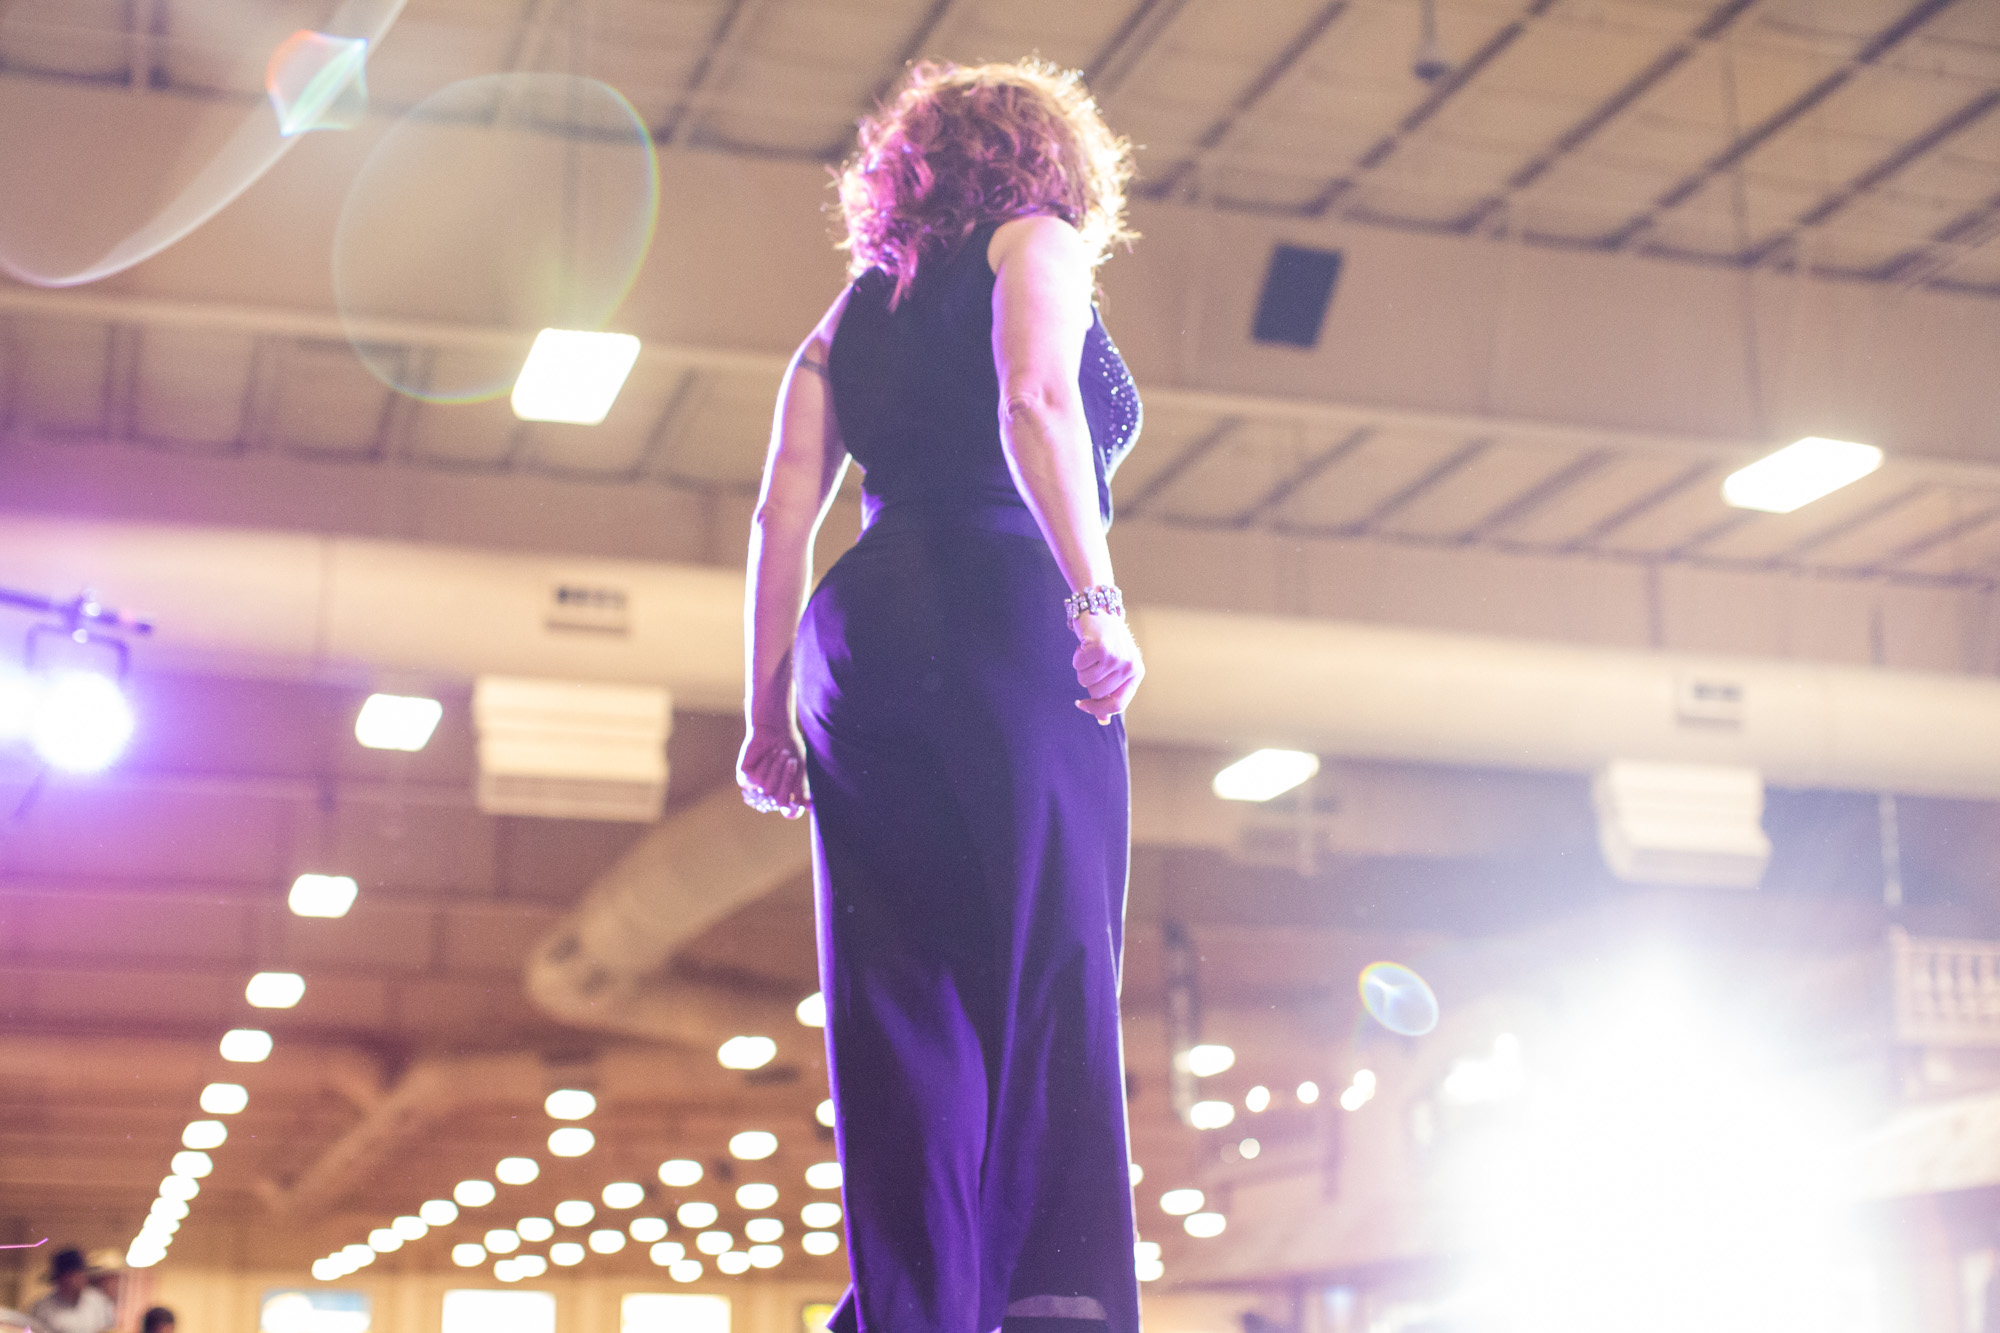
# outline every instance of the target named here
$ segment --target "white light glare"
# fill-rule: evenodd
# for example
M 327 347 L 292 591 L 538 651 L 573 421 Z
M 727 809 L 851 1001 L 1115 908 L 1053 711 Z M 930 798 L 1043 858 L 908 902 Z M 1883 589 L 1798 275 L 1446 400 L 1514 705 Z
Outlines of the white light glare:
M 839 1163 L 834 1161 L 813 1163 L 806 1169 L 805 1179 L 810 1188 L 822 1190 L 832 1190 L 841 1188 L 843 1181 L 843 1173 Z
M 1296 1092 L 1296 1097 L 1301 1104 L 1308 1105 L 1316 1104 L 1320 1096 L 1320 1089 L 1316 1082 L 1306 1081 L 1298 1085 Z
M 730 1252 L 734 1244 L 734 1238 L 730 1232 L 719 1230 L 708 1230 L 700 1233 L 695 1240 L 696 1248 L 699 1252 L 713 1256 L 717 1256 Z
M 1161 1256 L 1161 1248 L 1158 1242 L 1138 1241 L 1135 1245 L 1135 1255 L 1136 1277 L 1142 1282 L 1156 1281 L 1163 1277 L 1165 1271 Z
M 736 1070 L 753 1070 L 763 1067 L 776 1056 L 776 1043 L 767 1036 L 742 1035 L 727 1039 L 718 1050 L 718 1060 L 724 1068 Z
M 810 1255 L 819 1256 L 830 1255 L 839 1248 L 839 1238 L 837 1233 L 829 1231 L 812 1231 L 801 1237 L 801 1248 Z
M 1180 1188 L 1165 1192 L 1160 1199 L 1160 1206 L 1163 1212 L 1173 1216 L 1184 1216 L 1200 1211 L 1205 1203 L 1205 1196 L 1201 1190 L 1192 1188 Z
M 1229 1102 L 1216 1100 L 1206 1100 L 1195 1103 L 1189 1110 L 1188 1123 L 1195 1128 L 1205 1130 L 1222 1128 L 1232 1123 L 1235 1114 L 1233 1105 Z
M 398 1236 L 407 1241 L 422 1240 L 428 1233 L 431 1227 L 418 1215 L 400 1215 L 392 1221 L 391 1228 Z
M 495 1178 L 501 1183 L 513 1186 L 526 1185 L 539 1177 L 539 1165 L 533 1158 L 512 1156 L 500 1160 L 495 1167 Z
M 1237 1146 L 1238 1153 L 1244 1160 L 1253 1160 L 1261 1154 L 1261 1142 L 1256 1138 L 1251 1137 L 1241 1140 Z
M 816 1122 L 825 1127 L 832 1128 L 835 1123 L 835 1108 L 832 1099 L 828 1098 L 821 1101 L 816 1108 L 815 1115 Z
M 557 1266 L 572 1267 L 582 1262 L 586 1254 L 584 1246 L 574 1242 L 558 1242 L 550 1247 L 548 1259 Z
M 1356 1072 L 1349 1086 L 1340 1093 L 1339 1103 L 1342 1108 L 1349 1111 L 1355 1111 L 1372 1099 L 1377 1089 L 1377 1076 L 1370 1069 L 1363 1069 Z
M 305 981 L 299 974 L 282 972 L 259 972 L 252 976 L 246 986 L 245 999 L 254 1007 L 273 1009 L 291 1008 L 297 1005 L 305 993 Z
M 566 1200 L 559 1203 L 554 1210 L 554 1216 L 557 1223 L 566 1227 L 579 1227 L 587 1225 L 594 1219 L 596 1211 L 595 1205 L 585 1200 Z
M 1244 1102 L 1246 1109 L 1253 1113 L 1261 1113 L 1267 1110 L 1271 1103 L 1271 1094 L 1269 1088 L 1259 1085 L 1251 1088 L 1245 1095 Z
M 650 1244 L 661 1240 L 668 1234 L 668 1225 L 664 1219 L 656 1217 L 640 1217 L 632 1220 L 626 1229 L 634 1241 L 644 1244 Z
M 512 409 L 520 420 L 592 425 L 603 421 L 628 376 L 640 350 L 640 340 L 632 335 L 545 328 L 537 335 L 511 394 Z
M 390 1253 L 400 1249 L 405 1241 L 391 1228 L 378 1228 L 370 1231 L 367 1242 L 371 1249 L 379 1253 Z
M 1222 799 L 1253 802 L 1267 801 L 1304 783 L 1319 771 L 1320 761 L 1316 755 L 1299 751 L 1267 748 L 1258 750 L 1222 769 L 1213 779 L 1213 792 Z
M 1723 497 L 1730 506 L 1786 514 L 1877 471 L 1883 460 L 1883 450 L 1866 444 L 1807 436 L 1729 475 L 1722 484 Z
M 823 993 L 816 991 L 799 1002 L 795 1011 L 797 1019 L 802 1025 L 814 1028 L 824 1028 L 826 1024 L 826 1007 Z
M 486 1255 L 484 1248 L 476 1243 L 466 1242 L 454 1245 L 450 1255 L 455 1265 L 468 1268 L 478 1266 L 485 1261 Z
M 672 1279 L 679 1283 L 689 1283 L 697 1280 L 703 1275 L 703 1266 L 698 1260 L 688 1259 L 681 1259 L 670 1264 L 668 1271 Z
M 643 1186 L 635 1182 L 624 1181 L 607 1184 L 600 1193 L 606 1208 L 622 1210 L 636 1207 L 644 1200 L 645 1194 Z
M 1469 1105 L 1514 1100 L 1526 1091 L 1526 1071 L 1520 1056 L 1520 1042 L 1511 1034 L 1502 1034 L 1496 1039 L 1491 1055 L 1484 1058 L 1461 1058 L 1454 1061 L 1439 1090 L 1444 1100 L 1461 1105 Z
M 750 1266 L 761 1269 L 773 1268 L 783 1260 L 783 1248 L 775 1244 L 753 1244 L 747 1252 L 747 1256 Z
M 247 1105 L 247 1091 L 242 1085 L 231 1083 L 212 1083 L 205 1086 L 200 1095 L 199 1104 L 201 1110 L 212 1115 L 240 1113 Z
M 134 726 L 133 712 L 117 684 L 103 675 L 81 671 L 57 674 L 39 688 L 28 722 L 29 739 L 38 756 L 51 767 L 67 772 L 88 773 L 100 771 L 114 762 L 130 740 Z
M 454 1187 L 453 1198 L 458 1205 L 464 1207 L 481 1207 L 492 1203 L 497 1196 L 496 1188 L 492 1183 L 484 1180 L 463 1180 Z
M 202 1152 L 219 1147 L 228 1139 L 228 1128 L 219 1120 L 197 1120 L 189 1123 L 182 1133 L 182 1143 L 187 1149 Z
M 190 1211 L 186 1200 L 167 1198 L 155 1198 L 150 1206 L 149 1215 L 154 1218 L 162 1218 L 174 1221 L 178 1221 L 187 1217 Z
M 761 1244 L 771 1244 L 780 1239 L 784 1232 L 784 1225 L 781 1220 L 769 1217 L 760 1217 L 749 1220 L 744 1227 L 746 1238 L 753 1242 Z
M 779 1192 L 776 1186 L 766 1183 L 749 1183 L 739 1187 L 734 1195 L 739 1206 L 749 1211 L 759 1211 L 773 1207 L 779 1198 Z
M 725 1251 L 716 1255 L 715 1260 L 718 1270 L 727 1275 L 739 1275 L 750 1268 L 752 1262 L 747 1254 L 734 1251 Z
M 601 1229 L 590 1232 L 587 1238 L 589 1248 L 596 1253 L 608 1255 L 621 1251 L 624 1247 L 627 1239 L 623 1231 L 609 1229 Z
M 545 1100 L 545 1111 L 551 1118 L 570 1121 L 583 1119 L 593 1114 L 597 1107 L 597 1101 L 592 1093 L 579 1089 L 560 1089 L 550 1093 Z
M 455 1222 L 460 1214 L 456 1204 L 448 1200 L 440 1199 L 431 1199 L 421 1205 L 418 1211 L 419 1218 L 428 1225 L 434 1227 L 446 1226 Z
M 658 1170 L 658 1177 L 662 1183 L 672 1188 L 686 1188 L 702 1180 L 703 1170 L 699 1162 L 688 1159 L 669 1159 L 661 1164 Z
M 554 1235 L 554 1225 L 549 1219 L 540 1217 L 524 1217 L 518 1221 L 514 1230 L 525 1241 L 532 1243 L 540 1243 L 548 1240 Z
M 225 1033 L 219 1044 L 219 1053 L 224 1060 L 239 1063 L 258 1063 L 267 1059 L 273 1050 L 273 1040 L 266 1031 L 251 1029 L 234 1029 Z
M 196 1197 L 200 1192 L 199 1182 L 189 1175 L 177 1172 L 162 1179 L 158 1192 L 160 1198 L 185 1201 Z M 176 1160 L 185 1154 L 176 1154 Z
M 1176 1055 L 1175 1060 L 1177 1067 L 1198 1077 L 1209 1077 L 1225 1072 L 1235 1064 L 1235 1052 L 1230 1046 L 1219 1044 L 1200 1044 Z
M 337 918 L 345 916 L 359 892 L 356 882 L 352 877 L 308 873 L 297 876 L 291 888 L 288 899 L 289 908 L 295 915 L 312 918 Z
M 1222 1214 L 1211 1212 L 1198 1212 L 1184 1219 L 1183 1228 L 1191 1236 L 1202 1239 L 1212 1238 L 1221 1234 L 1226 1229 L 1227 1221 Z
M 520 1247 L 520 1237 L 513 1229 L 497 1228 L 486 1231 L 483 1240 L 484 1247 L 488 1252 L 496 1254 L 510 1254 Z
M 213 1160 L 206 1152 L 193 1150 L 176 1153 L 173 1157 L 170 1165 L 174 1176 L 196 1179 L 204 1178 L 213 1172 Z
M 442 704 L 435 699 L 377 693 L 368 697 L 357 716 L 354 729 L 357 741 L 366 748 L 412 752 L 420 751 L 426 746 L 442 716 Z
M 817 1201 L 806 1205 L 801 1210 L 801 1220 L 808 1228 L 817 1229 L 831 1228 L 839 1224 L 842 1217 L 842 1210 L 839 1204 L 828 1201 Z
M 700 1201 L 692 1201 L 680 1205 L 675 1216 L 682 1226 L 695 1229 L 711 1226 L 718 1219 L 719 1211 L 714 1204 Z
M 1146 1176 L 1143 1167 L 1136 1162 L 1128 1162 L 1128 1171 L 1130 1183 L 1134 1188 L 1141 1183 Z
M 779 1143 L 773 1134 L 763 1131 L 745 1131 L 732 1136 L 729 1142 L 730 1154 L 740 1160 L 762 1160 L 774 1155 Z
M 546 1259 L 540 1255 L 524 1254 L 515 1257 L 512 1261 L 518 1276 L 530 1278 L 539 1277 L 546 1273 L 548 1265 Z
M 578 1126 L 566 1126 L 551 1132 L 548 1139 L 548 1149 L 555 1156 L 567 1158 L 580 1157 L 590 1152 L 595 1145 L 595 1136 L 591 1130 Z
M 663 1242 L 653 1243 L 648 1252 L 650 1260 L 656 1265 L 665 1267 L 683 1260 L 686 1256 L 685 1247 L 679 1242 Z

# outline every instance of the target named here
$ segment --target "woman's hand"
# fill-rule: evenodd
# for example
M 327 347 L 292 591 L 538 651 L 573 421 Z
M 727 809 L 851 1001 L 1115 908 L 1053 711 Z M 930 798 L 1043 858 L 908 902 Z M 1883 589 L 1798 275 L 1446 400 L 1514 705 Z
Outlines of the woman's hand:
M 739 754 L 737 778 L 745 803 L 761 813 L 781 813 L 787 819 L 799 819 L 811 805 L 807 785 L 803 742 L 795 726 L 752 725 Z
M 1125 711 L 1146 672 L 1141 655 L 1124 616 L 1094 612 L 1078 617 L 1073 625 L 1080 641 L 1072 659 L 1079 683 L 1089 692 L 1090 698 L 1076 701 L 1076 706 L 1096 718 L 1101 725 L 1108 725 L 1111 718 Z

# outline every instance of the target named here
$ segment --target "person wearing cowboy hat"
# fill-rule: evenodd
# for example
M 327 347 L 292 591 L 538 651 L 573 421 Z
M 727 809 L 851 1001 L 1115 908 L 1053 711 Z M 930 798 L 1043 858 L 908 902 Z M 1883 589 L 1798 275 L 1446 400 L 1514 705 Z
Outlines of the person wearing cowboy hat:
M 116 1318 L 115 1306 L 109 1298 L 89 1281 L 90 1274 L 84 1254 L 79 1250 L 72 1248 L 58 1251 L 51 1258 L 48 1279 L 55 1289 L 33 1304 L 27 1314 L 36 1333 L 104 1333 L 114 1325 Z

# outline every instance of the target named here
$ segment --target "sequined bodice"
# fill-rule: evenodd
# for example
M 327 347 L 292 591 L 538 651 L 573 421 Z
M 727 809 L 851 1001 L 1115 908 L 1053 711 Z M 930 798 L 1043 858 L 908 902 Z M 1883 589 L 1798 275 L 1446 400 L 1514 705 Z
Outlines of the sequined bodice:
M 997 220 L 976 228 L 960 246 L 925 263 L 902 302 L 890 310 L 891 278 L 877 269 L 857 279 L 836 333 L 829 362 L 835 410 L 845 446 L 865 471 L 863 494 L 870 515 L 886 506 L 910 504 L 934 508 L 1022 506 L 1001 446 L 998 423 L 999 389 L 991 348 L 993 274 L 984 259 Z M 1101 515 L 1108 526 L 1111 517 L 1110 478 L 1140 433 L 1142 411 L 1136 387 L 1100 317 L 1093 317 L 1079 370 L 1079 385 L 1094 447 Z

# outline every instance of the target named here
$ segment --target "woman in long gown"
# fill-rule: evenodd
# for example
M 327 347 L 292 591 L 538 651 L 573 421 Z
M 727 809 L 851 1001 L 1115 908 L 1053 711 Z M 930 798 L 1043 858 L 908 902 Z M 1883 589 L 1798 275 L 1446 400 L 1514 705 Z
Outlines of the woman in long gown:
M 1129 843 L 1124 711 L 1143 674 L 1108 557 L 1109 474 L 1138 431 L 1137 393 L 1093 306 L 1093 272 L 1120 238 L 1130 148 L 1106 129 L 1075 76 L 1025 63 L 968 68 L 922 65 L 863 132 L 840 184 L 854 279 L 796 354 L 782 386 L 749 552 L 747 723 L 738 779 L 751 805 L 796 817 L 811 807 L 822 984 L 853 1285 L 833 1317 L 838 1333 L 1138 1333 L 1138 1307 L 1117 993 Z M 814 535 L 851 456 L 864 467 L 863 534 L 806 600 Z

